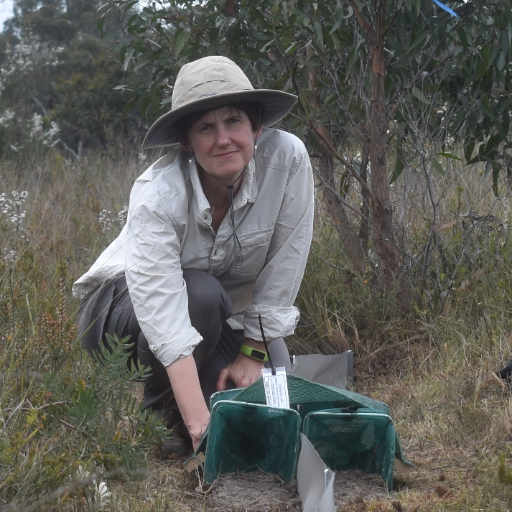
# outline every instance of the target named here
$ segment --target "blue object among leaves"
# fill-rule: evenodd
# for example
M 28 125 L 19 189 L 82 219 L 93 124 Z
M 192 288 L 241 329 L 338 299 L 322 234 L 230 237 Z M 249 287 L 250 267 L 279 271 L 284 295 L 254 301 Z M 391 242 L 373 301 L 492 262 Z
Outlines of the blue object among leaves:
M 433 2 L 446 11 L 450 14 L 455 17 L 459 17 L 453 10 L 438 0 L 433 0 Z

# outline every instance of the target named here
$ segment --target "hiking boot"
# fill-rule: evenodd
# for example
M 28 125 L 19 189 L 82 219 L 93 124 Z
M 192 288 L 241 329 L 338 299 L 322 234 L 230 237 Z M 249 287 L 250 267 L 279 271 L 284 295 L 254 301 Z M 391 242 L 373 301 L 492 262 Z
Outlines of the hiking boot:
M 155 455 L 159 458 L 163 460 L 174 460 L 179 458 L 188 456 L 191 452 L 191 449 L 188 448 L 185 443 L 182 439 L 173 437 L 160 443 L 157 447 L 155 451 Z
M 156 455 L 163 460 L 174 459 L 187 456 L 193 451 L 191 438 L 184 424 L 180 413 L 176 406 L 169 408 L 157 411 L 159 417 L 167 424 L 167 428 L 172 431 L 172 437 L 159 444 L 156 450 Z
M 511 359 L 506 366 L 497 372 L 497 376 L 501 378 L 502 379 L 510 381 L 511 380 L 512 368 L 512 359 Z

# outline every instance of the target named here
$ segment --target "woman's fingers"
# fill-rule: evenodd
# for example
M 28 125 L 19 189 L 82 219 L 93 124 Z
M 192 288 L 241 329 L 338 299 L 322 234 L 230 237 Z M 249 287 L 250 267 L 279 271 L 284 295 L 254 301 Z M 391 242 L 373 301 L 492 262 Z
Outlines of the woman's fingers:
M 248 386 L 257 380 L 261 375 L 261 370 L 263 369 L 264 365 L 241 354 L 239 354 L 233 363 L 229 365 L 220 372 L 217 384 L 217 391 L 225 390 L 227 385 L 227 381 L 230 380 L 234 383 L 236 388 L 243 388 Z

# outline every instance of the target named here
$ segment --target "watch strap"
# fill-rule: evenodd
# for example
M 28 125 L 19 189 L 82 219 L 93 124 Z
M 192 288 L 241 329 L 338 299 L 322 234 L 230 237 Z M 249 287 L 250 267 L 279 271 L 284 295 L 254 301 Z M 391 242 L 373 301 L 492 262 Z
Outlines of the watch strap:
M 265 352 L 249 346 L 245 345 L 240 345 L 240 353 L 250 358 L 259 362 L 264 363 L 268 361 L 268 354 Z

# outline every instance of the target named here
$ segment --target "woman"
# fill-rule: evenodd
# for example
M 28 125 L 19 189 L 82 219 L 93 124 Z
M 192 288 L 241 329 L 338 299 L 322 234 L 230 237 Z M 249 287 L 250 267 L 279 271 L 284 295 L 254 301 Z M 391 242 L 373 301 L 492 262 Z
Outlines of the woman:
M 86 274 L 73 285 L 74 295 L 83 299 L 77 320 L 83 345 L 88 351 L 98 350 L 106 332 L 136 341 L 133 357 L 152 369 L 152 377 L 145 383 L 144 406 L 159 411 L 172 428 L 182 417 L 195 449 L 210 420 L 208 402 L 212 393 L 227 386 L 244 387 L 257 380 L 268 357 L 262 338 L 263 330 L 274 366 L 289 366 L 289 356 L 282 337 L 292 334 L 298 320 L 298 310 L 293 306 L 304 271 L 312 234 L 313 208 L 313 180 L 309 158 L 303 144 L 291 134 L 267 128 L 288 114 L 297 97 L 280 91 L 256 90 L 238 66 L 225 57 L 206 57 L 186 65 L 180 70 L 173 90 L 172 109 L 153 124 L 145 138 L 143 149 L 180 143 L 181 148 L 161 158 L 136 180 L 131 194 L 127 223 L 118 238 L 107 248 Z

